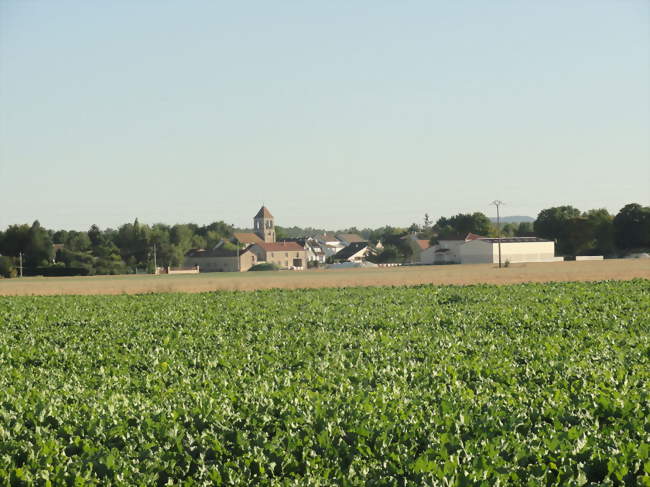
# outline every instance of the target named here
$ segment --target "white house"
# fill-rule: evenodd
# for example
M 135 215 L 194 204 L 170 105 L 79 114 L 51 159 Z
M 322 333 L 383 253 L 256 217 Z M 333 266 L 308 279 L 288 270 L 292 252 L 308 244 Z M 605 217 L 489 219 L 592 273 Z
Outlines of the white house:
M 325 264 L 327 255 L 323 246 L 315 239 L 310 237 L 304 239 L 304 247 L 307 253 L 307 262 L 316 262 L 320 264 Z
M 316 237 L 315 239 L 317 243 L 321 248 L 326 258 L 333 256 L 338 252 L 347 246 L 332 234 L 325 234 Z
M 547 262 L 562 261 L 563 257 L 555 257 L 555 242 L 534 237 L 516 237 L 512 238 L 480 238 L 465 242 L 459 248 L 461 264 L 494 263 L 499 263 L 499 239 L 501 243 L 501 261 L 513 263 L 532 262 Z
M 357 243 L 364 242 L 366 241 L 360 235 L 356 234 L 337 234 L 336 239 L 342 243 L 346 247 L 353 243 Z
M 364 261 L 367 256 L 373 251 L 368 243 L 369 242 L 354 242 L 349 245 L 340 251 L 334 256 L 334 260 L 339 261 L 359 262 Z

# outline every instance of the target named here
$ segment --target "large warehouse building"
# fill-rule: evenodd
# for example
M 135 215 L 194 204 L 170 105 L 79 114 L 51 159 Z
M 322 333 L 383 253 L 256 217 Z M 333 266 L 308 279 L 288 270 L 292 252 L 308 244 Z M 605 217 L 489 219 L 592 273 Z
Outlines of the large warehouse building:
M 461 264 L 499 263 L 499 239 L 501 243 L 501 261 L 513 263 L 532 262 L 547 262 L 562 261 L 563 257 L 555 257 L 555 242 L 535 237 L 515 237 L 511 238 L 481 238 L 469 241 L 460 246 L 460 260 Z

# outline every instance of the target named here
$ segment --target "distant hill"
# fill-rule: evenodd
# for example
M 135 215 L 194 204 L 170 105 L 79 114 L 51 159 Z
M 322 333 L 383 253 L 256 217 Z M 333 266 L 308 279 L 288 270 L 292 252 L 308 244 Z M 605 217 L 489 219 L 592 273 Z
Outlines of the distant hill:
M 528 216 L 506 216 L 500 218 L 501 223 L 507 223 L 534 222 L 535 218 Z M 498 220 L 495 218 L 490 218 L 491 222 L 495 222 Z

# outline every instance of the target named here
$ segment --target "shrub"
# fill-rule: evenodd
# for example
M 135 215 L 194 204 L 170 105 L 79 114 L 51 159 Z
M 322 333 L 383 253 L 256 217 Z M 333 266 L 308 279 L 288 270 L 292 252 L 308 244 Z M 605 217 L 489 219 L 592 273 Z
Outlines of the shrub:
M 11 258 L 4 256 L 0 256 L 0 276 L 9 278 L 16 277 L 17 273 Z
M 270 263 L 261 263 L 253 266 L 248 270 L 251 271 L 275 271 L 279 270 L 279 268 L 276 264 Z

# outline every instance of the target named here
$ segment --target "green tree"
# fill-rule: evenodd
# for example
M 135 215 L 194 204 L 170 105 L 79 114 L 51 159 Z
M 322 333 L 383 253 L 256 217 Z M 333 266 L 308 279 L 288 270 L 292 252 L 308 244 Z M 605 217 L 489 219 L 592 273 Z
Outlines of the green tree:
M 614 218 L 613 222 L 615 241 L 618 248 L 625 251 L 636 250 L 644 250 L 650 248 L 650 207 L 646 206 L 642 206 L 636 203 L 631 203 L 624 206 Z
M 615 253 L 614 227 L 613 222 L 613 217 L 605 208 L 590 210 L 582 215 L 588 220 L 591 242 L 591 248 L 594 254 L 607 255 L 611 255 Z
M 573 253 L 574 249 L 573 243 L 569 241 L 569 229 L 571 220 L 577 219 L 581 216 L 579 210 L 571 206 L 562 206 L 558 207 L 554 207 L 542 210 L 534 223 L 534 228 L 535 232 L 539 237 L 557 241 L 557 247 L 556 251 L 560 254 L 564 255 Z
M 519 237 L 532 236 L 530 235 L 534 233 L 533 223 L 531 222 L 520 222 L 518 225 L 517 229 L 515 232 L 515 236 Z
M 138 268 L 143 268 L 147 266 L 149 262 L 151 253 L 150 240 L 149 236 L 150 230 L 147 225 L 141 225 L 136 217 L 134 224 L 125 224 L 119 227 L 114 242 L 120 250 L 122 258 L 133 272 Z
M 0 256 L 0 276 L 7 278 L 16 277 L 17 273 L 12 258 L 5 256 Z
M 28 236 L 28 242 L 25 251 L 26 264 L 30 267 L 46 266 L 50 264 L 53 256 L 53 246 L 49 235 L 47 231 L 41 227 L 40 223 L 36 220 L 29 229 Z
M 516 224 L 512 223 L 506 223 L 501 226 L 501 228 L 500 233 L 502 237 L 512 237 L 516 235 L 517 229 L 518 228 Z M 495 228 L 495 231 L 499 230 Z
M 0 253 L 2 255 L 15 257 L 19 255 L 20 252 L 25 253 L 29 242 L 30 237 L 29 233 L 30 229 L 29 225 L 23 224 L 19 225 L 10 225 L 4 233 L 4 237 L 1 242 Z
M 106 238 L 93 248 L 93 252 L 95 256 L 94 266 L 97 274 L 122 274 L 127 272 L 127 267 L 125 263 L 122 259 L 118 248 L 113 242 Z
M 383 247 L 381 251 L 374 255 L 370 255 L 368 258 L 369 261 L 376 263 L 401 262 L 405 259 L 404 258 L 399 248 L 394 245 L 388 244 Z
M 460 234 L 465 235 L 468 233 L 472 233 L 486 236 L 490 234 L 492 230 L 492 224 L 489 218 L 484 214 L 480 212 L 476 212 L 471 214 L 458 214 L 450 218 L 442 217 L 436 222 L 434 228 L 439 237 L 447 237 Z
M 90 238 L 86 232 L 71 231 L 67 233 L 66 238 L 64 242 L 65 248 L 74 251 L 78 251 L 83 252 L 90 251 L 92 246 L 92 242 Z

